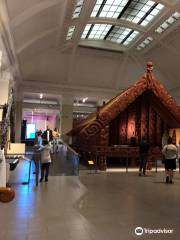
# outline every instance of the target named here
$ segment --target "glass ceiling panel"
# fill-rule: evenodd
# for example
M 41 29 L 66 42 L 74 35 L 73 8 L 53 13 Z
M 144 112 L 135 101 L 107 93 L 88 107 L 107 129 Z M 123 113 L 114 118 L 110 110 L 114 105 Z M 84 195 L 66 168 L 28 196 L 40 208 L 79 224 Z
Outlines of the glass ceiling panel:
M 138 24 L 145 26 L 157 15 L 164 6 L 161 4 L 157 4 L 156 2 L 149 0 L 133 0 L 128 7 L 124 13 L 121 17 L 121 19 L 125 20 Z
M 75 26 L 70 26 L 68 30 L 67 37 L 66 35 L 66 40 L 68 40 L 72 39 L 75 28 Z
M 84 39 L 98 39 L 111 41 L 120 44 L 127 45 L 129 44 L 136 38 L 139 33 L 139 32 L 132 30 L 133 29 L 117 26 L 113 26 L 109 24 L 87 24 L 81 38 Z
M 149 37 L 146 38 L 142 43 L 138 45 L 137 50 L 142 50 L 143 49 L 153 41 L 153 38 L 149 36 Z
M 115 26 L 107 38 L 107 40 L 109 40 L 113 42 L 120 43 L 125 39 L 132 30 L 128 28 L 123 27 Z
M 108 24 L 96 24 L 92 27 L 91 31 L 88 36 L 88 39 L 104 39 L 104 38 L 110 29 L 112 25 Z
M 120 14 L 125 6 L 127 4 L 128 0 L 97 0 L 97 1 L 91 15 L 91 17 L 102 17 L 115 18 L 117 19 Z
M 155 1 L 149 0 L 134 0 L 130 1 L 126 0 L 97 0 L 97 1 L 91 15 L 91 17 L 97 17 L 114 18 L 118 18 L 138 24 L 145 26 L 159 13 L 164 6 L 161 4 L 156 3 Z
M 176 12 L 173 14 L 160 25 L 155 31 L 156 32 L 160 34 L 166 30 L 168 28 L 180 18 L 180 13 L 178 12 Z
M 93 24 L 87 24 L 85 28 L 81 37 L 83 39 L 85 39 L 92 25 Z
M 139 35 L 139 32 L 137 31 L 133 31 L 129 37 L 123 42 L 123 45 L 127 46 L 128 45 Z
M 83 6 L 84 0 L 77 0 L 77 1 L 74 12 L 73 13 L 73 17 L 71 18 L 75 19 L 73 18 L 78 18 L 81 12 Z

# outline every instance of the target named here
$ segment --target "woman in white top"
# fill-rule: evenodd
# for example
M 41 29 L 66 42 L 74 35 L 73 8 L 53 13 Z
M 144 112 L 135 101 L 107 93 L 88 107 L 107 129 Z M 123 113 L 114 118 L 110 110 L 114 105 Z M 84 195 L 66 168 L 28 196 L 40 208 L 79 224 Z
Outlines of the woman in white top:
M 179 139 L 179 144 L 177 146 L 178 154 L 178 158 L 179 164 L 180 166 L 180 141 Z
M 177 147 L 173 144 L 172 143 L 172 138 L 170 137 L 169 136 L 167 145 L 164 146 L 162 152 L 164 156 L 165 160 L 165 167 L 166 179 L 166 183 L 171 183 L 172 185 L 173 181 L 173 170 L 176 169 L 176 159 L 178 158 Z

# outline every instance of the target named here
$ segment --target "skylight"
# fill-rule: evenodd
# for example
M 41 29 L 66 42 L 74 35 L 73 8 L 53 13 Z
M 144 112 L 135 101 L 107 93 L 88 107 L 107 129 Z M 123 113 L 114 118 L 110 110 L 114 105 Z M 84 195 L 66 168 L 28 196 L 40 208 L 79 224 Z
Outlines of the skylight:
M 155 31 L 156 32 L 160 34 L 166 30 L 168 28 L 180 18 L 180 13 L 178 12 L 176 12 L 173 14 L 160 25 Z
M 93 24 L 87 24 L 85 28 L 81 37 L 83 39 L 85 39 L 92 25 Z
M 128 45 L 139 33 L 139 32 L 132 30 L 133 29 L 118 26 L 114 26 L 109 24 L 87 24 L 81 38 L 84 39 L 93 39 L 97 40 L 98 39 L 111 41 L 119 44 Z
M 106 0 L 108 1 L 101 0 L 97 0 L 96 4 L 92 12 L 91 17 L 103 17 L 114 18 L 118 18 L 118 17 L 127 3 L 129 1 L 127 0 Z
M 156 3 L 155 1 L 149 0 L 101 0 L 97 0 L 97 1 L 91 15 L 91 17 L 98 17 L 122 19 L 128 21 L 133 22 L 133 23 L 145 26 L 157 15 L 164 6 L 161 4 Z
M 106 39 L 111 41 L 114 42 L 125 45 L 127 45 L 140 33 L 129 28 L 122 27 L 116 26 L 114 26 L 112 30 L 109 34 Z
M 128 45 L 139 35 L 139 32 L 137 31 L 132 31 L 130 35 L 129 33 L 129 36 L 123 41 L 123 45 L 127 46 Z
M 153 38 L 149 36 L 149 37 L 146 38 L 142 43 L 138 45 L 137 50 L 142 50 L 143 49 L 153 41 Z
M 73 13 L 73 17 L 71 18 L 75 19 L 73 18 L 78 18 L 81 12 L 83 6 L 84 0 L 77 0 L 77 1 L 74 12 Z
M 164 6 L 162 4 L 158 4 L 153 1 L 149 0 L 133 0 L 130 4 L 127 9 L 122 16 L 121 19 L 129 21 L 139 25 L 146 26 L 160 11 Z
M 97 24 L 93 25 L 93 26 L 87 37 L 89 38 L 87 39 L 104 39 L 104 38 L 108 32 L 112 25 L 108 24 Z
M 67 37 L 66 35 L 66 40 L 68 40 L 72 39 L 75 28 L 75 26 L 70 26 L 68 30 Z

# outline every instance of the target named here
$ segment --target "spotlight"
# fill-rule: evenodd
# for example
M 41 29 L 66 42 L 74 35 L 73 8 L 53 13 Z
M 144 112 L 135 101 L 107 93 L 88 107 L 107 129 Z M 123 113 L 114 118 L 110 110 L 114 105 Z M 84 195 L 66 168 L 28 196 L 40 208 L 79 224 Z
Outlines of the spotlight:
M 84 98 L 83 98 L 82 102 L 85 103 L 87 101 L 88 97 Z

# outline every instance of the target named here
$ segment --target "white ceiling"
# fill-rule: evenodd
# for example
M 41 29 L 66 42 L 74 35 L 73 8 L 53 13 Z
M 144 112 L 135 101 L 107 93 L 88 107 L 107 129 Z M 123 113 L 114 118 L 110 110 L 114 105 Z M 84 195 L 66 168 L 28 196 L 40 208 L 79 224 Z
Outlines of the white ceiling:
M 178 100 L 180 96 L 180 73 L 179 69 L 180 53 L 180 19 L 175 23 L 162 34 L 159 35 L 153 31 L 168 17 L 176 11 L 180 11 L 180 0 L 156 0 L 166 6 L 163 10 L 147 28 L 141 28 L 141 35 L 128 48 L 122 47 L 118 44 L 94 40 L 81 40 L 81 36 L 85 26 L 88 22 L 99 23 L 107 23 L 107 19 L 90 19 L 90 15 L 96 1 L 94 0 L 86 0 L 79 19 L 72 19 L 72 14 L 77 1 L 65 0 L 0 0 L 0 11 L 2 22 L 2 28 L 1 30 L 3 38 L 7 40 L 10 51 L 11 64 L 14 64 L 14 69 L 20 90 L 28 92 L 59 94 L 71 94 L 74 98 L 87 96 L 90 98 L 99 100 L 103 98 L 109 98 L 126 88 L 137 80 L 144 74 L 146 67 L 146 62 L 150 60 L 154 62 L 155 73 L 157 77 L 171 92 Z M 137 52 L 136 48 L 147 36 L 152 36 L 155 40 L 143 50 Z M 68 41 L 66 39 L 68 28 L 72 25 L 76 25 L 76 31 L 72 40 Z M 123 21 L 117 20 L 108 20 L 109 24 L 116 21 L 116 24 L 139 28 Z

